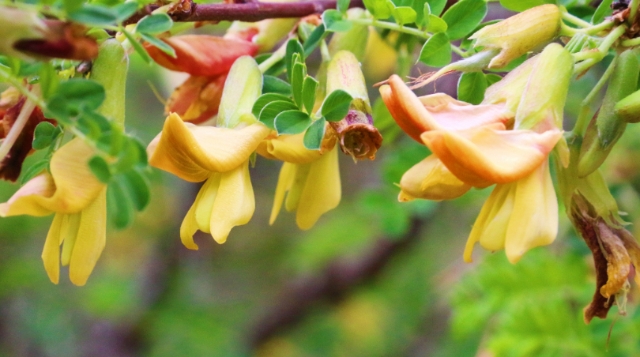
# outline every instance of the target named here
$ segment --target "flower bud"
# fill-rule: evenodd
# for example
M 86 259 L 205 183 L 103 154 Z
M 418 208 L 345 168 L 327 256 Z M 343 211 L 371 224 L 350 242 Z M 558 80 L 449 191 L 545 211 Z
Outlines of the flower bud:
M 363 61 L 367 47 L 369 32 L 368 26 L 353 24 L 349 30 L 342 32 L 336 32 L 329 43 L 328 48 L 331 55 L 333 55 L 342 50 L 350 51 L 359 61 Z M 348 18 L 353 19 L 363 18 L 365 13 L 364 9 L 352 9 L 348 11 Z
M 617 56 L 612 75 L 599 111 L 587 128 L 580 152 L 580 157 L 578 163 L 578 175 L 582 177 L 587 176 L 598 168 L 608 156 L 611 150 L 626 128 L 626 121 L 616 114 L 615 109 L 617 103 L 635 90 L 638 82 L 638 72 L 640 68 L 640 63 L 632 50 L 628 50 Z
M 126 82 L 129 60 L 127 55 L 123 47 L 120 42 L 114 39 L 110 39 L 105 41 L 100 45 L 98 58 L 93 63 L 91 74 L 91 78 L 101 84 L 104 88 L 106 92 L 106 97 L 99 110 L 101 114 L 123 126 L 125 118 L 125 102 Z
M 251 113 L 252 109 L 255 102 L 261 94 L 262 88 L 262 74 L 257 64 L 253 58 L 249 56 L 242 56 L 235 61 L 230 70 L 225 83 L 218 113 L 218 127 L 235 128 L 239 123 L 254 124 L 257 120 Z
M 624 98 L 615 105 L 614 110 L 617 115 L 628 123 L 635 123 L 640 122 L 640 89 Z
M 487 26 L 478 31 L 469 38 L 477 40 L 474 47 L 496 48 L 501 50 L 499 55 L 494 58 L 489 65 L 489 68 L 499 68 L 507 65 L 510 61 L 552 41 L 559 33 L 561 26 L 561 13 L 557 5 L 548 4 L 535 7 L 492 25 Z
M 373 125 L 373 120 L 371 116 L 371 108 L 367 92 L 366 84 L 358 61 L 352 53 L 347 51 L 338 51 L 333 57 L 327 68 L 327 93 L 329 94 L 336 90 L 344 90 L 353 97 L 349 112 L 343 120 L 336 122 L 329 122 L 338 135 L 340 145 L 343 152 L 350 155 L 355 159 L 362 159 L 366 158 L 373 159 L 382 142 L 382 137 L 377 129 Z

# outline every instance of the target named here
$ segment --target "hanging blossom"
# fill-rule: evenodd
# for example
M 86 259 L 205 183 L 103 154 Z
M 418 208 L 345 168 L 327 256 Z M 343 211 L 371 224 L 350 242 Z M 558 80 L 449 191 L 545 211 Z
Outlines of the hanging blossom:
M 60 265 L 69 266 L 69 277 L 72 283 L 81 286 L 85 284 L 104 248 L 106 239 L 106 185 L 100 182 L 89 169 L 87 163 L 96 151 L 76 137 L 53 154 L 50 164 L 50 173 L 44 173 L 32 179 L 19 189 L 7 202 L 0 204 L 0 216 L 5 217 L 20 215 L 43 216 L 55 214 L 44 245 L 42 256 L 45 269 L 51 281 L 57 284 L 59 280 Z
M 224 243 L 233 227 L 248 223 L 252 216 L 255 208 L 255 200 L 249 174 L 249 159 L 262 140 L 269 134 L 270 130 L 256 119 L 251 113 L 252 105 L 260 95 L 262 86 L 262 76 L 254 59 L 247 55 L 236 60 L 225 83 L 216 126 L 197 126 L 183 121 L 178 114 L 172 113 L 167 117 L 162 132 L 148 145 L 149 162 L 152 166 L 162 169 L 190 182 L 205 182 L 182 223 L 180 233 L 183 244 L 190 249 L 199 249 L 192 238 L 197 230 L 211 234 L 216 242 Z
M 482 188 L 497 184 L 481 210 L 468 239 L 464 255 L 465 261 L 471 261 L 472 249 L 476 242 L 491 251 L 505 249 L 508 259 L 515 264 L 529 248 L 550 244 L 557 236 L 558 208 L 547 159 L 549 153 L 560 141 L 559 152 L 563 162 L 568 163 L 566 144 L 562 138 L 562 113 L 573 63 L 570 54 L 557 44 L 551 44 L 538 56 L 531 58 L 487 90 L 484 101 L 478 105 L 471 105 L 442 94 L 437 94 L 418 98 L 397 76 L 390 77 L 389 84 L 380 89 L 384 101 L 399 126 L 413 138 L 429 147 L 433 154 L 407 171 L 400 182 L 399 201 L 406 201 L 418 198 L 441 200 L 459 197 L 473 187 Z

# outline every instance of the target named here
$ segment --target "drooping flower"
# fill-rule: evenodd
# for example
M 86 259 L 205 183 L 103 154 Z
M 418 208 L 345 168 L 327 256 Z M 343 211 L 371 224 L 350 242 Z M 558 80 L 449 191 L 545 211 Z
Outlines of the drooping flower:
M 309 150 L 304 147 L 302 134 L 294 135 L 272 135 L 262 142 L 258 148 L 257 152 L 264 157 L 284 161 L 283 165 L 280 171 L 270 218 L 270 224 L 274 223 L 281 209 L 284 201 L 285 209 L 290 212 L 296 210 L 296 222 L 299 228 L 307 230 L 312 227 L 323 214 L 337 207 L 341 198 L 341 187 L 338 163 L 337 137 L 328 125 L 320 150 Z
M 259 48 L 251 42 L 238 39 L 224 38 L 206 35 L 182 35 L 164 39 L 163 41 L 173 48 L 177 54 L 175 58 L 148 44 L 145 47 L 150 56 L 159 64 L 168 69 L 187 73 L 191 75 L 188 79 L 173 92 L 166 105 L 165 113 L 177 113 L 183 120 L 195 123 L 203 122 L 217 114 L 223 87 L 228 72 L 236 59 L 245 55 L 254 56 Z
M 50 173 L 44 173 L 32 179 L 16 192 L 7 202 L 0 204 L 0 216 L 5 217 L 19 215 L 44 216 L 55 213 L 53 221 L 45 242 L 42 257 L 45 269 L 51 281 L 57 284 L 59 280 L 60 265 L 69 266 L 69 276 L 72 283 L 81 286 L 85 284 L 102 252 L 106 239 L 106 186 L 95 177 L 88 167 L 88 161 L 96 152 L 81 140 L 76 137 L 53 154 L 50 165 Z
M 382 97 L 394 118 L 406 133 L 429 147 L 433 154 L 409 170 L 402 178 L 399 199 L 405 201 L 416 198 L 447 199 L 459 197 L 472 187 L 481 188 L 498 184 L 482 209 L 469 238 L 464 258 L 470 262 L 473 245 L 478 242 L 488 250 L 505 249 L 510 262 L 516 262 L 530 248 L 551 243 L 557 232 L 557 204 L 547 162 L 548 154 L 562 138 L 562 110 L 566 97 L 572 60 L 570 55 L 559 45 L 548 45 L 542 54 L 531 59 L 488 89 L 483 102 L 479 105 L 470 105 L 440 94 L 418 98 L 397 76 L 390 79 L 388 86 L 381 87 Z
M 233 227 L 248 223 L 254 211 L 255 203 L 248 168 L 250 156 L 270 131 L 267 127 L 257 121 L 251 113 L 253 104 L 260 94 L 262 86 L 262 76 L 253 58 L 246 56 L 238 59 L 233 66 L 226 81 L 219 111 L 218 126 L 197 126 L 183 121 L 178 114 L 172 113 L 167 117 L 162 132 L 149 144 L 148 151 L 150 164 L 190 182 L 205 182 L 183 221 L 180 234 L 183 244 L 190 249 L 198 249 L 192 237 L 197 230 L 210 233 L 218 243 L 224 243 Z

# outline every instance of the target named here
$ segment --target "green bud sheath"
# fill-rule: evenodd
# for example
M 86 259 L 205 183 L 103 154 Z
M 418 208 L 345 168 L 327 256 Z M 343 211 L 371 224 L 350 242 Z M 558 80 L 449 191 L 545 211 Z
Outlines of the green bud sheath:
M 627 50 L 618 56 L 615 66 L 600 109 L 596 117 L 592 120 L 587 128 L 582 145 L 578 162 L 578 177 L 584 177 L 595 171 L 604 161 L 615 144 L 626 128 L 626 121 L 615 112 L 616 103 L 636 90 L 640 65 L 636 56 L 632 50 Z
M 107 97 L 99 109 L 100 114 L 101 114 L 117 123 L 124 129 L 125 109 L 126 80 L 129 61 L 126 53 L 120 42 L 114 39 L 108 39 L 101 44 L 99 48 L 99 55 L 93 63 L 91 74 L 91 78 L 103 86 Z
M 352 25 L 348 31 L 342 32 L 336 32 L 331 39 L 328 46 L 329 51 L 332 56 L 338 52 L 344 50 L 350 51 L 359 61 L 364 61 L 369 34 L 368 26 L 360 25 Z M 365 11 L 361 9 L 353 9 L 349 11 L 349 18 L 364 18 Z
M 628 123 L 635 123 L 640 122 L 640 89 L 626 97 L 616 104 L 614 109 L 616 114 Z
M 255 102 L 261 94 L 263 77 L 257 64 L 251 56 L 242 56 L 235 61 L 230 70 L 226 80 L 224 86 L 219 109 L 217 126 L 222 127 L 233 128 L 242 122 L 250 125 L 258 121 L 251 113 L 253 106 Z
M 368 113 L 372 113 L 365 81 L 362 71 L 360 63 L 354 55 L 348 51 L 338 51 L 332 58 L 328 66 L 327 73 L 326 93 L 329 94 L 336 90 L 344 90 L 353 97 L 352 108 L 358 110 Z

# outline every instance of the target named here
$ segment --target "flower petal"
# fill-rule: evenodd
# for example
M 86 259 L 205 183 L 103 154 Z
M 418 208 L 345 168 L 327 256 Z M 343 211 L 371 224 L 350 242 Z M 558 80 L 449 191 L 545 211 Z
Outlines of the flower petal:
M 278 180 L 274 197 L 274 201 L 271 212 L 269 224 L 272 225 L 275 221 L 281 209 L 285 196 L 286 192 L 291 189 L 295 179 L 298 165 L 286 162 L 284 162 L 279 174 Z
M 35 177 L 29 181 L 23 186 L 5 203 L 0 204 L 0 216 L 4 217 L 20 215 L 43 216 L 50 215 L 52 211 L 43 207 L 39 202 L 41 197 L 51 197 L 55 191 L 55 185 L 52 178 L 47 172 Z
M 218 193 L 213 206 L 210 225 L 211 229 L 211 234 L 216 242 L 221 244 L 225 242 L 232 228 L 239 225 L 243 225 L 249 222 L 255 210 L 255 202 L 253 189 L 251 184 L 248 166 L 249 162 L 247 160 L 245 163 L 231 171 L 222 173 Z
M 495 129 L 498 127 L 485 126 L 480 128 L 457 132 L 438 130 L 424 133 L 421 137 L 425 143 L 453 174 L 463 181 L 475 187 L 484 187 L 492 183 L 508 183 L 519 179 L 527 175 L 542 164 L 546 159 L 550 151 L 562 136 L 562 130 L 553 130 L 542 133 L 523 130 L 508 131 Z
M 303 143 L 304 134 L 288 135 L 270 136 L 261 142 L 257 149 L 257 153 L 266 158 L 271 159 L 279 160 L 291 163 L 300 164 L 304 164 L 312 162 L 318 159 L 327 151 L 333 148 L 336 142 L 336 138 L 331 129 L 326 131 L 333 134 L 326 135 L 322 142 L 322 146 L 320 150 L 310 150 L 305 147 Z
M 459 197 L 469 190 L 472 187 L 460 180 L 449 171 L 435 155 L 431 155 L 414 166 L 405 173 L 402 178 L 400 184 L 401 191 L 399 195 L 399 201 L 408 201 L 417 198 L 436 200 L 440 200 L 451 199 Z
M 54 284 L 58 284 L 59 280 L 60 264 L 60 239 L 62 222 L 64 214 L 56 214 L 53 220 L 47 235 L 43 249 L 42 258 L 45 270 L 50 279 Z
M 226 77 L 225 75 L 211 77 L 191 76 L 172 93 L 165 106 L 165 113 L 170 113 L 175 112 L 185 121 L 197 124 L 205 121 L 211 118 L 217 114 Z
M 176 54 L 175 58 L 167 54 L 156 47 L 149 44 L 145 44 L 145 48 L 151 57 L 160 65 L 168 69 L 187 73 L 198 76 L 216 76 L 222 74 L 227 73 L 236 59 L 244 55 L 254 56 L 257 52 L 257 45 L 250 42 L 234 39 L 226 39 L 214 36 L 204 35 L 183 35 L 162 39 L 175 50 Z
M 83 286 L 89 277 L 105 246 L 106 240 L 106 186 L 91 204 L 81 211 L 80 223 L 69 266 L 69 276 L 72 283 L 78 286 Z
M 508 259 L 512 263 L 517 262 L 525 252 L 532 248 L 550 244 L 555 240 L 558 230 L 558 204 L 547 161 L 543 165 L 526 177 L 517 182 L 513 211 L 507 228 L 505 248 Z
M 310 169 L 302 192 L 300 196 L 300 202 L 297 208 L 296 221 L 299 228 L 305 230 L 311 228 L 317 221 L 321 215 L 334 208 L 339 204 L 341 197 L 341 190 L 340 177 L 338 165 L 338 150 L 335 148 L 318 160 L 310 164 Z
M 162 133 L 152 141 L 147 150 L 150 158 L 149 162 L 153 166 L 169 172 L 187 181 L 196 182 L 204 181 L 214 172 L 225 172 L 236 168 L 246 161 L 262 140 L 271 131 L 261 123 L 254 124 L 238 129 L 233 129 L 213 127 L 198 127 L 189 123 L 184 123 L 177 114 L 173 113 L 167 117 Z
M 193 235 L 197 232 L 198 228 L 197 222 L 195 219 L 195 202 L 190 208 L 182 222 L 180 229 L 180 237 L 183 244 L 186 248 L 193 250 L 198 250 L 198 246 L 195 243 L 193 239 Z

